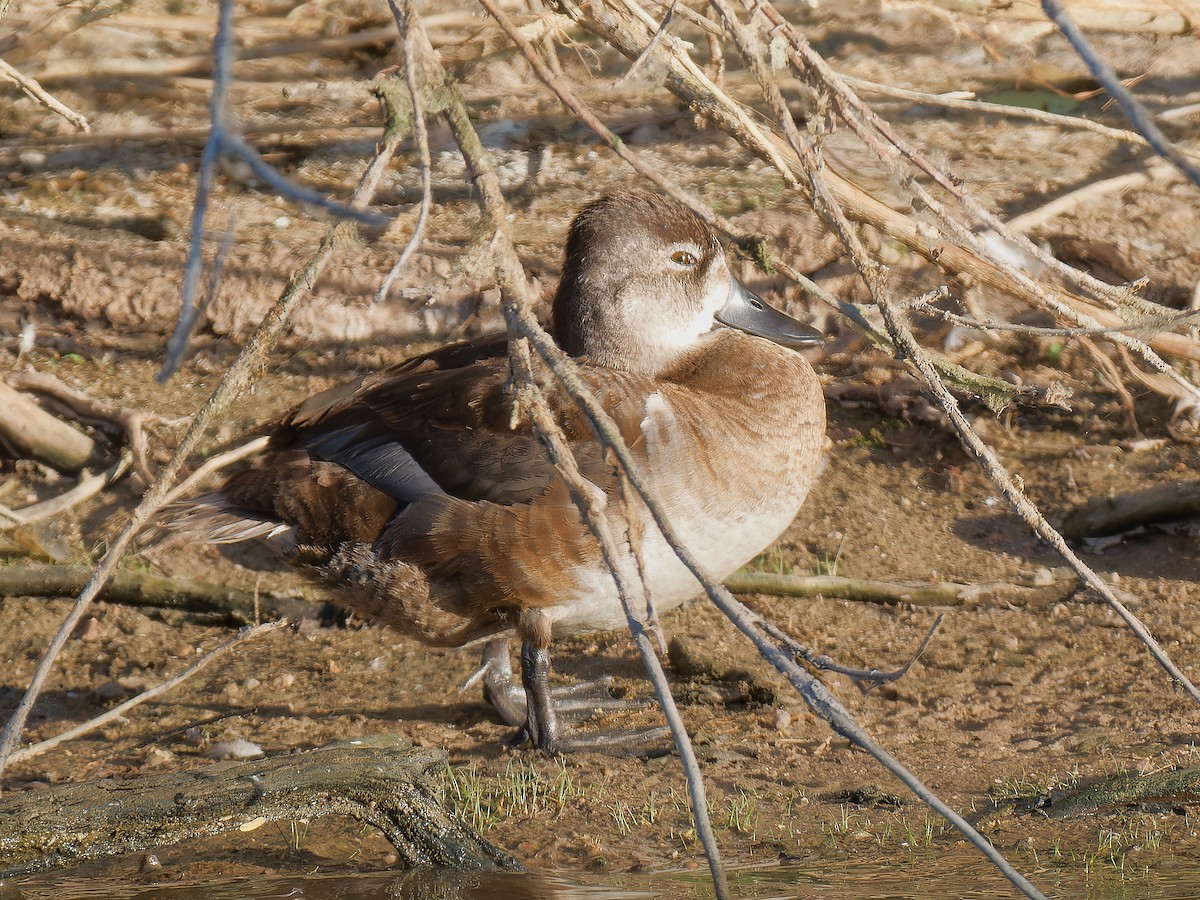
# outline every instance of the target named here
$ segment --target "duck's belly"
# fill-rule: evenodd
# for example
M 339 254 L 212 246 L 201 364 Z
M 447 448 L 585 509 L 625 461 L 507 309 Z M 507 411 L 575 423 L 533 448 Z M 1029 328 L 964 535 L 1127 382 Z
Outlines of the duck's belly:
M 693 521 L 684 536 L 685 544 L 709 575 L 720 581 L 764 550 L 790 525 L 801 507 L 805 495 L 798 491 L 789 496 L 784 492 L 777 502 L 748 513 L 736 513 Z M 554 634 L 561 635 L 606 630 L 621 630 L 627 628 L 627 619 L 612 577 L 605 568 L 577 573 L 577 589 L 548 611 L 554 618 Z M 643 558 L 652 601 L 657 613 L 673 609 L 702 591 L 701 585 L 679 559 L 652 523 L 646 523 Z M 641 619 L 646 610 L 634 610 Z

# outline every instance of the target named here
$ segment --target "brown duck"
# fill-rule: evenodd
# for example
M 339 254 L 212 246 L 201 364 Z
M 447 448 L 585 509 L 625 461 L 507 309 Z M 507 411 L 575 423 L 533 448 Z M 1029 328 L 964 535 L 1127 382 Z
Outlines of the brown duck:
M 169 527 L 214 544 L 262 539 L 333 588 L 340 604 L 432 645 L 457 646 L 487 638 L 484 685 L 489 700 L 534 746 L 550 752 L 605 743 L 562 733 L 547 680 L 548 648 L 554 635 L 625 628 L 624 612 L 595 545 L 544 449 L 522 418 L 513 425 L 505 338 L 500 336 L 448 346 L 314 396 L 274 427 L 268 450 L 218 490 L 186 503 Z M 820 344 L 820 335 L 748 293 L 731 275 L 722 246 L 708 227 L 685 207 L 656 195 L 622 190 L 587 205 L 572 223 L 553 311 L 554 338 L 580 365 L 582 378 L 614 420 L 678 533 L 717 578 L 727 575 L 771 544 L 795 517 L 815 476 L 824 443 L 825 414 L 819 382 L 806 360 L 792 349 Z M 619 487 L 583 414 L 549 377 L 543 387 L 586 477 L 611 499 Z M 657 610 L 669 610 L 699 592 L 699 585 L 670 551 L 643 510 L 645 576 Z M 511 683 L 506 638 L 514 630 L 521 640 L 522 690 Z

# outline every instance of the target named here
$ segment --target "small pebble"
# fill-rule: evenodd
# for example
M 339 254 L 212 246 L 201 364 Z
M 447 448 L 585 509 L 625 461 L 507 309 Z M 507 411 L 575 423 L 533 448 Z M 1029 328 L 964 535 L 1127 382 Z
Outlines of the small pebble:
M 145 874 L 152 871 L 162 871 L 162 864 L 155 854 L 151 853 L 147 853 L 142 856 L 139 866 L 139 874 Z
M 127 697 L 136 692 L 119 683 L 117 680 L 109 680 L 98 687 L 95 692 L 97 697 L 102 700 L 109 700 Z
M 766 728 L 772 729 L 781 733 L 786 732 L 792 721 L 792 714 L 785 709 L 774 707 L 764 713 L 759 720 L 761 725 Z
M 81 642 L 90 643 L 96 642 L 100 640 L 104 637 L 104 626 L 94 617 L 90 617 L 77 632 L 77 637 Z
M 229 741 L 220 741 L 211 745 L 205 755 L 209 758 L 217 760 L 240 759 L 248 759 L 264 755 L 264 752 L 260 746 L 253 742 L 242 739 L 236 739 Z
M 145 762 L 146 766 L 161 766 L 173 762 L 175 758 L 175 754 L 170 751 L 163 748 L 155 748 L 148 753 Z

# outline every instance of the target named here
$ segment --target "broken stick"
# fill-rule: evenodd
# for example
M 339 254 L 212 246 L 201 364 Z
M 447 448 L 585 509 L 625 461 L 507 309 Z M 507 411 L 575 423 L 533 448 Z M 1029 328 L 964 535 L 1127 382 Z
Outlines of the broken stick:
M 82 469 L 93 455 L 95 444 L 91 438 L 44 410 L 29 397 L 0 382 L 0 436 L 20 454 L 46 464 L 62 472 L 75 473 Z

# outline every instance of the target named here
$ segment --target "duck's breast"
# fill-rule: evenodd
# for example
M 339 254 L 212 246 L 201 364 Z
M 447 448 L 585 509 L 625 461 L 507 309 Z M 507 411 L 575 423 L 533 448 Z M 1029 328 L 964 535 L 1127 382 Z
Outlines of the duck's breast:
M 818 470 L 824 444 L 825 414 L 819 383 L 809 364 L 799 355 L 744 335 L 732 335 L 726 346 L 739 364 L 716 374 L 701 369 L 684 383 L 664 383 L 645 397 L 641 431 L 644 439 L 634 450 L 651 488 L 677 533 L 709 574 L 720 580 L 758 555 L 786 530 L 800 509 Z M 698 593 L 701 587 L 654 526 L 647 509 L 638 503 L 645 573 L 656 610 L 671 609 Z M 622 627 L 626 621 L 610 575 L 603 570 L 576 573 L 579 590 L 556 609 L 556 629 L 564 631 Z M 609 504 L 615 533 L 626 533 L 617 504 Z

